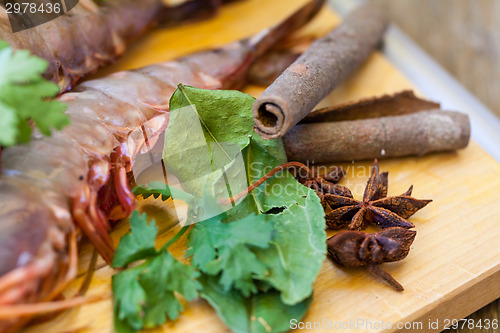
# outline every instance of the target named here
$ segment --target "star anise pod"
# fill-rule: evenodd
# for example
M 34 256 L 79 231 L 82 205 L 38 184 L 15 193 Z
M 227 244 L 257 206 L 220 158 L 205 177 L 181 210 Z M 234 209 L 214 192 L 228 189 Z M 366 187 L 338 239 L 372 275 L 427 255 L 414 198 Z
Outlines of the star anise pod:
M 369 272 L 381 278 L 393 287 L 396 291 L 402 291 L 403 287 L 388 273 L 379 268 L 377 265 L 388 262 L 398 261 L 404 259 L 408 254 L 416 234 L 415 231 L 397 227 L 388 228 L 376 233 L 368 233 L 356 231 L 343 231 L 331 237 L 327 241 L 327 246 L 329 255 L 335 262 L 348 267 L 353 267 L 366 266 Z
M 345 175 L 345 172 L 342 167 L 336 166 L 332 167 L 328 173 L 324 175 L 318 175 L 309 169 L 304 168 L 300 169 L 297 175 L 297 180 L 302 184 L 314 190 L 318 196 L 321 200 L 323 207 L 326 207 L 326 204 L 324 200 L 324 194 L 332 194 L 342 196 L 348 196 L 352 197 L 352 193 L 347 187 L 337 184 Z M 305 174 L 302 173 L 305 171 Z
M 372 172 L 365 189 L 362 201 L 355 200 L 350 192 L 345 195 L 341 195 L 325 193 L 322 199 L 326 214 L 325 218 L 328 227 L 332 229 L 339 229 L 346 226 L 351 230 L 360 230 L 365 228 L 367 223 L 373 223 L 383 228 L 392 227 L 414 228 L 414 224 L 405 220 L 433 200 L 421 200 L 411 197 L 412 185 L 407 192 L 397 196 L 391 197 L 387 197 L 388 187 L 388 172 L 379 173 L 379 167 L 376 159 L 373 165 Z

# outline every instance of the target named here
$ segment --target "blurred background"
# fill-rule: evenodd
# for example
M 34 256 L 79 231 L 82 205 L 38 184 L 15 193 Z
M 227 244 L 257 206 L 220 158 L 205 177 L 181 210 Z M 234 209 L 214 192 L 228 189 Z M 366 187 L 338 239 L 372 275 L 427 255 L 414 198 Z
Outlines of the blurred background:
M 421 47 L 464 86 L 491 110 L 500 119 L 500 0 L 369 0 L 386 9 L 393 22 Z M 500 320 L 500 300 L 497 300 L 468 317 L 474 319 L 475 324 L 481 319 Z M 458 332 L 485 332 L 500 333 L 500 329 L 465 328 L 460 330 L 450 330 L 444 331 L 449 333 Z
M 386 9 L 392 20 L 412 39 L 449 72 L 464 86 L 488 107 L 500 119 L 500 0 L 369 0 Z

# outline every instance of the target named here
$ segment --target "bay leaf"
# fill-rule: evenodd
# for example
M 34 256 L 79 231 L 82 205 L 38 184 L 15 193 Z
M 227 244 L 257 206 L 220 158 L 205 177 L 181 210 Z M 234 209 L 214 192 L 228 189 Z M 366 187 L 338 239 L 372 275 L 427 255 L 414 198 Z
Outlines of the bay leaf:
M 291 306 L 282 303 L 279 292 L 275 290 L 264 292 L 247 297 L 243 297 L 238 291 L 234 290 L 225 291 L 216 278 L 207 276 L 202 276 L 199 280 L 203 287 L 200 295 L 214 308 L 219 316 L 230 329 L 236 333 L 276 333 L 285 332 L 290 330 L 290 322 L 294 319 L 300 321 L 306 313 L 312 300 L 312 296 L 301 302 Z
M 309 189 L 306 198 L 296 198 L 297 201 L 278 214 L 268 215 L 274 223 L 275 235 L 270 247 L 266 249 L 256 249 L 256 253 L 260 260 L 272 268 L 269 273 L 263 280 L 268 282 L 275 288 L 281 291 L 281 299 L 286 304 L 293 305 L 309 297 L 313 293 L 312 285 L 321 267 L 326 254 L 326 240 L 325 223 L 323 209 L 319 199 L 313 190 Z

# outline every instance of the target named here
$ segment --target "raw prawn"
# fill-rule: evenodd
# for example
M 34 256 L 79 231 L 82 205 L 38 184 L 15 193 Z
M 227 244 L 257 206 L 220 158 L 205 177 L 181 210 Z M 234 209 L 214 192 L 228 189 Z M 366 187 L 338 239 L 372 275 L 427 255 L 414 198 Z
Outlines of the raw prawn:
M 77 259 L 76 228 L 80 228 L 108 263 L 113 259 L 114 249 L 108 233 L 111 227 L 110 221 L 128 216 L 135 207 L 135 197 L 131 192 L 127 178 L 137 154 L 148 151 L 166 127 L 168 120 L 168 105 L 170 97 L 180 82 L 206 89 L 226 89 L 243 87 L 250 66 L 280 39 L 309 20 L 323 4 L 325 0 L 312 0 L 280 24 L 250 38 L 229 44 L 224 47 L 191 55 L 175 61 L 149 66 L 137 70 L 116 73 L 107 77 L 82 83 L 72 91 L 61 95 L 59 99 L 68 105 L 67 113 L 71 120 L 71 125 L 49 137 L 36 134 L 30 144 L 11 147 L 3 151 L 0 184 L 0 331 L 15 331 L 34 312 L 26 311 L 23 318 L 11 318 L 6 315 L 11 308 L 20 313 L 24 304 L 52 300 L 74 276 Z
M 59 85 L 62 92 L 70 88 L 80 78 L 87 74 L 94 72 L 103 65 L 112 61 L 124 52 L 126 43 L 135 38 L 158 22 L 168 24 L 173 24 L 190 18 L 208 15 L 215 12 L 222 2 L 228 2 L 228 0 L 195 0 L 173 7 L 168 7 L 160 0 L 79 0 L 78 4 L 66 14 L 44 24 L 25 30 L 13 33 L 11 29 L 6 9 L 0 6 L 0 38 L 6 41 L 15 49 L 26 49 L 48 61 L 49 67 L 45 76 Z M 61 1 L 49 0 L 50 3 L 58 3 Z M 44 15 L 42 12 L 36 15 Z

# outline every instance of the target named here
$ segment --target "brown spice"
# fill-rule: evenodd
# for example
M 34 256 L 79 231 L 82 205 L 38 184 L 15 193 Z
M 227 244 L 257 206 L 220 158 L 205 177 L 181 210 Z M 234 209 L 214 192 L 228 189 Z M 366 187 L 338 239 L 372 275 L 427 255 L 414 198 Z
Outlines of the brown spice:
M 301 184 L 314 190 L 320 199 L 324 208 L 326 208 L 326 203 L 324 199 L 325 194 L 331 194 L 341 196 L 352 196 L 351 191 L 347 187 L 337 184 L 345 175 L 343 168 L 338 166 L 334 166 L 326 175 L 318 175 L 310 170 L 304 175 L 299 172 L 296 176 L 297 179 Z
M 434 152 L 449 151 L 464 148 L 468 145 L 470 134 L 470 124 L 468 116 L 459 112 L 435 110 L 430 110 L 404 115 L 347 121 L 310 123 L 298 124 L 283 137 L 283 141 L 288 159 L 306 163 L 310 162 L 323 163 L 380 158 L 411 156 L 419 156 Z
M 343 231 L 331 237 L 327 241 L 327 246 L 329 255 L 336 263 L 349 267 L 353 267 L 366 266 L 370 273 L 381 278 L 390 285 L 397 291 L 404 291 L 403 286 L 396 281 L 390 274 L 380 269 L 377 265 L 388 262 L 392 262 L 402 260 L 407 256 L 416 235 L 416 231 L 406 229 L 397 227 L 392 227 L 373 234 L 356 231 Z
M 403 115 L 414 113 L 422 111 L 440 108 L 440 104 L 435 102 L 423 99 L 416 96 L 412 90 L 405 90 L 389 95 L 384 95 L 375 97 L 365 98 L 355 101 L 316 110 L 307 115 L 300 123 L 336 122 L 341 121 L 375 118 Z
M 365 228 L 367 223 L 372 223 L 384 228 L 393 227 L 414 228 L 414 224 L 405 220 L 433 200 L 421 200 L 411 197 L 412 185 L 407 192 L 401 195 L 392 197 L 387 197 L 388 187 L 388 173 L 384 172 L 380 174 L 377 160 L 374 161 L 371 175 L 366 186 L 362 201 L 355 200 L 350 192 L 348 195 L 339 195 L 327 193 L 323 195 L 324 208 L 326 213 L 325 217 L 327 226 L 332 229 L 340 229 L 346 226 L 351 230 L 360 230 Z
M 318 40 L 286 70 L 262 94 L 255 102 L 252 109 L 254 115 L 255 129 L 264 139 L 273 139 L 281 137 L 310 112 L 321 99 L 337 86 L 365 60 L 380 42 L 388 22 L 384 12 L 375 6 L 366 5 L 350 13 L 341 25 L 326 36 Z

